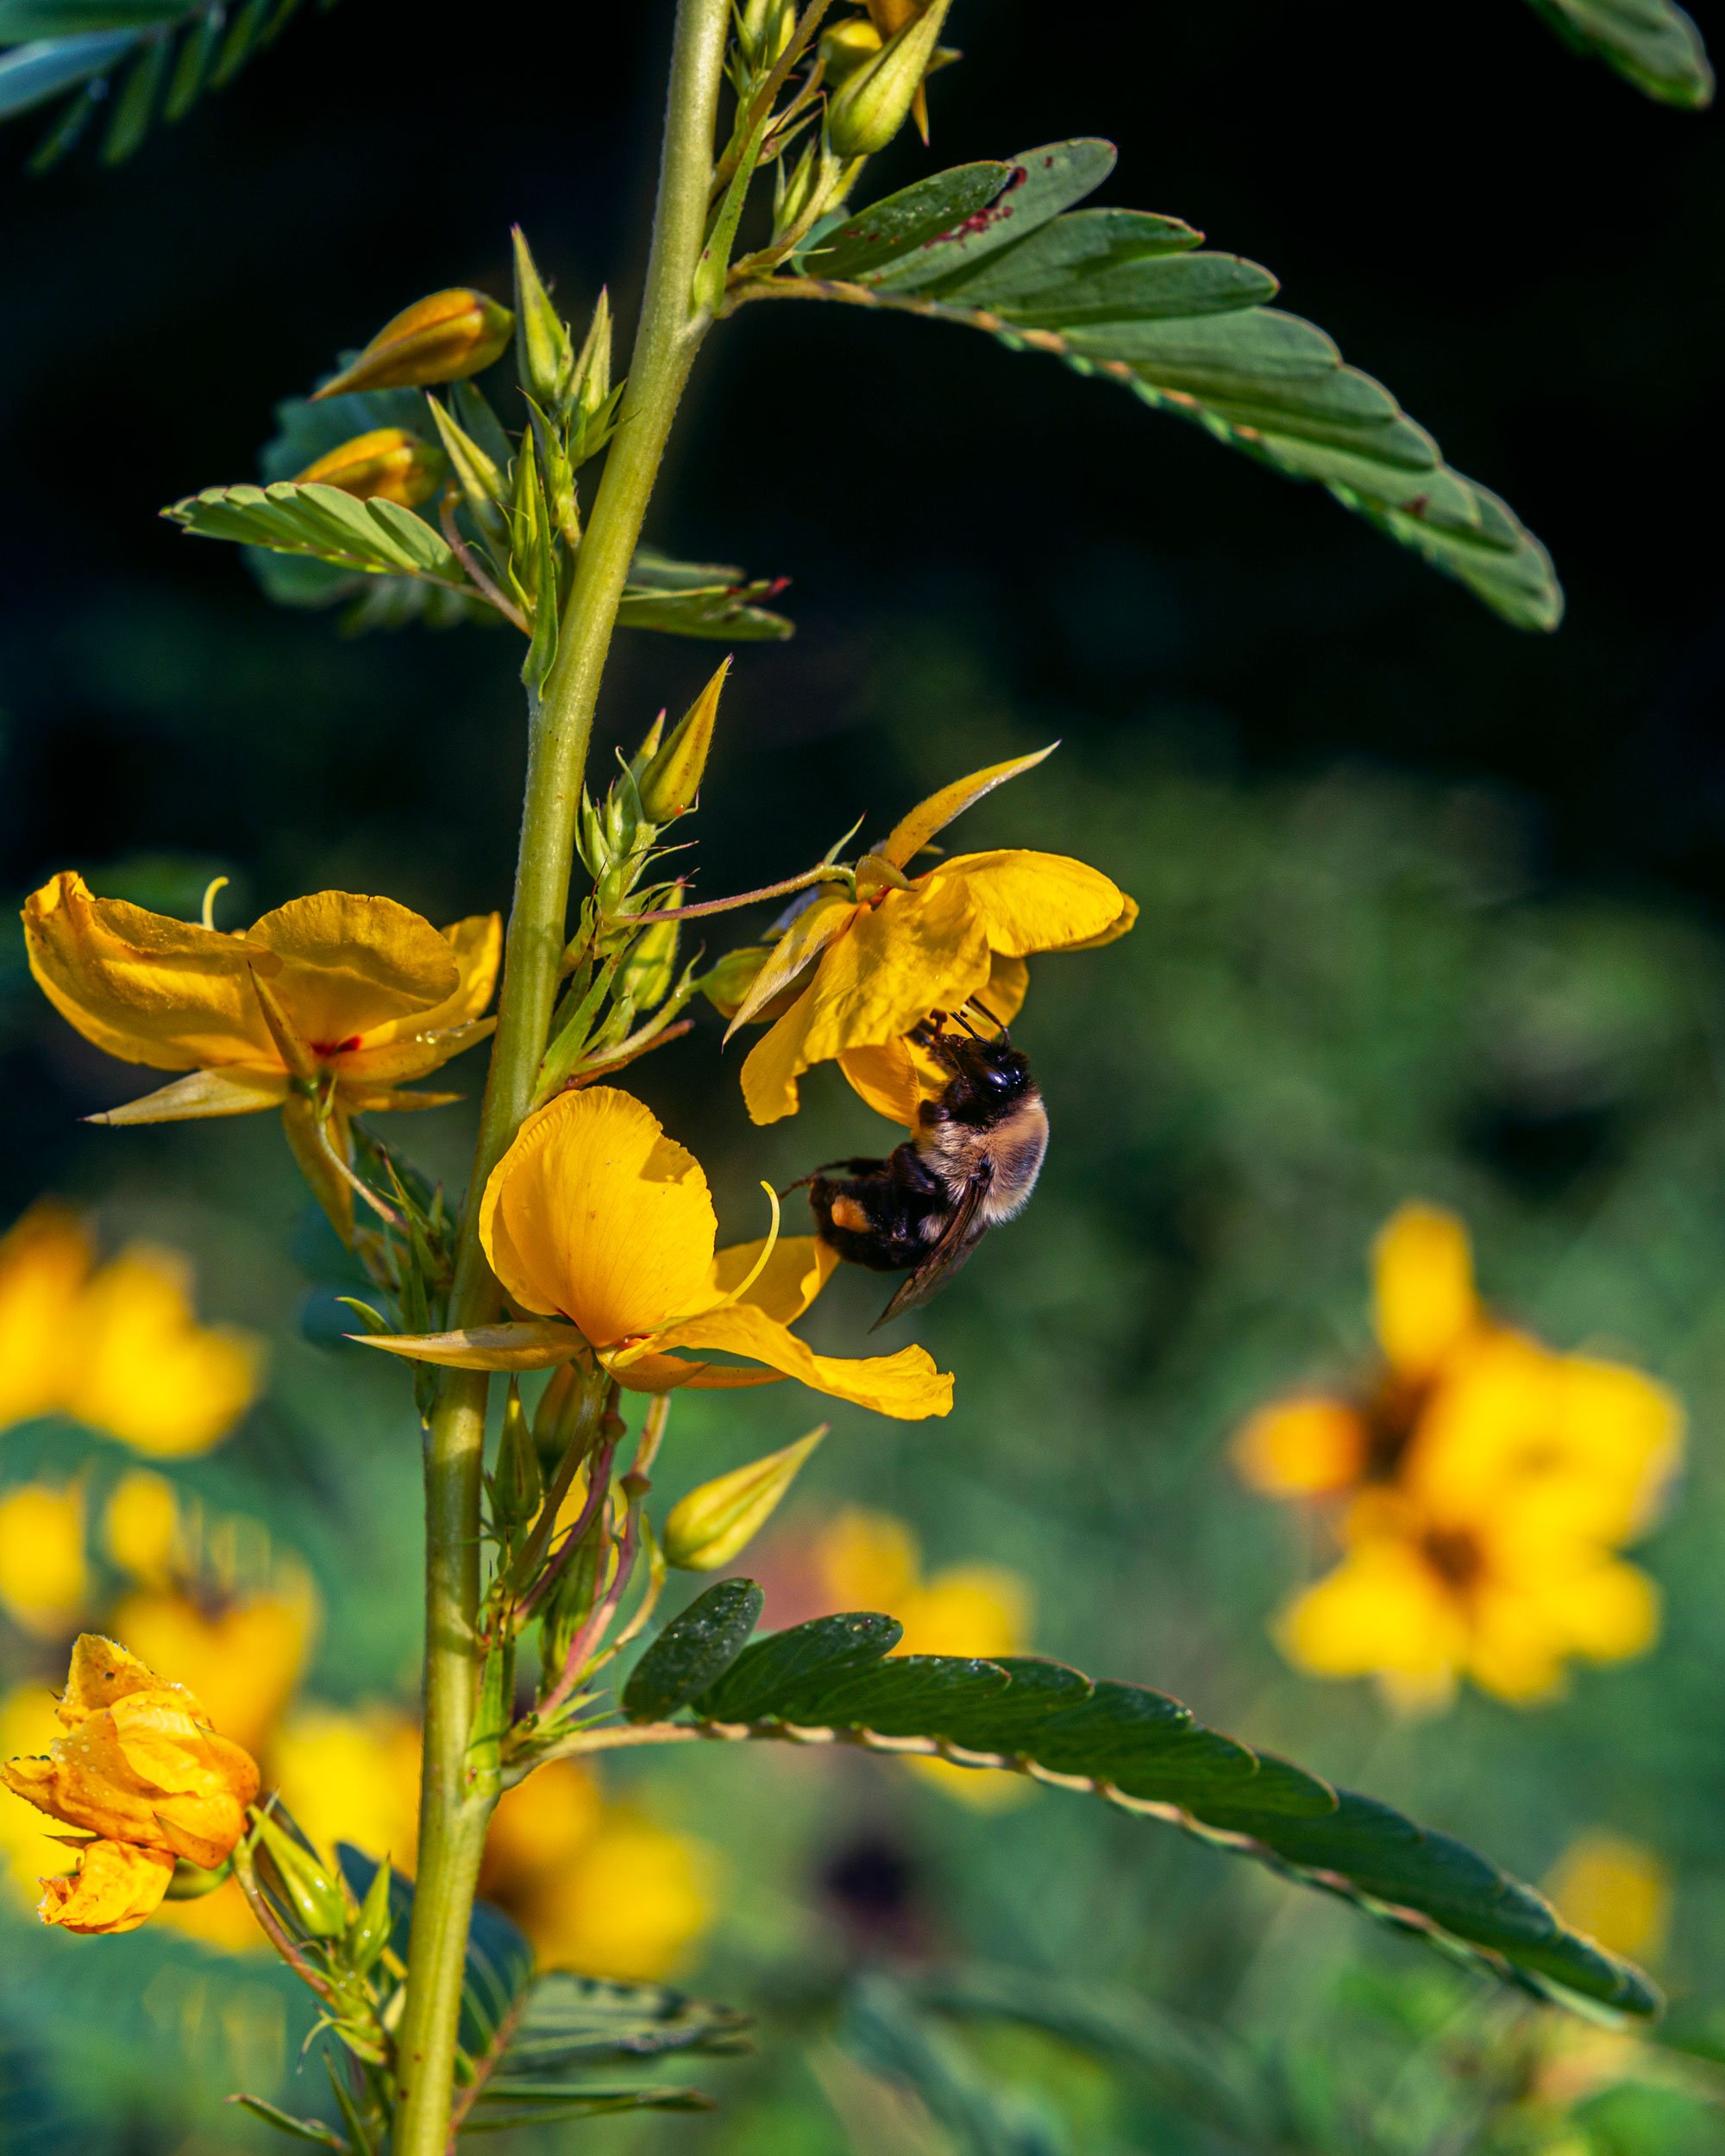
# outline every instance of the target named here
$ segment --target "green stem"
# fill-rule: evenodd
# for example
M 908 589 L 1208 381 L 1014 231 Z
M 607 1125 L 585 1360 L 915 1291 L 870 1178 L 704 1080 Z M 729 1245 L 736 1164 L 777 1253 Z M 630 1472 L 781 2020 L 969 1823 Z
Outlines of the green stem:
M 477 1238 L 478 1196 L 529 1108 L 554 1009 L 566 924 L 575 823 L 595 703 L 622 593 L 674 416 L 710 317 L 694 312 L 691 295 L 704 237 L 729 0 L 678 0 L 657 202 L 643 311 L 618 427 L 583 542 L 561 630 L 557 661 L 530 708 L 530 743 L 522 829 L 496 1035 L 448 1319 L 457 1327 L 489 1322 L 499 1296 Z M 394 2156 L 446 2156 L 466 1939 L 489 1817 L 499 1792 L 497 1774 L 468 1757 L 481 1654 L 475 1631 L 480 1590 L 480 1493 L 487 1385 L 483 1373 L 453 1373 L 445 1382 L 430 1425 L 425 1460 L 427 1520 L 424 1735 L 419 1855 L 405 2005 L 398 2036 L 398 2109 Z

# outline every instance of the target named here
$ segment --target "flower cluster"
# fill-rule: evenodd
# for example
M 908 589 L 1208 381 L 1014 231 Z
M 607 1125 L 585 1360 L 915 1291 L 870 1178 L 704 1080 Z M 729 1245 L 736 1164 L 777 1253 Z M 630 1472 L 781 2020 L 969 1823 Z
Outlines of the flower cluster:
M 1672 1395 L 1642 1373 L 1616 1362 L 1556 1352 L 1494 1316 L 1477 1298 L 1466 1231 L 1451 1213 L 1409 1204 L 1389 1220 L 1375 1244 L 1375 1320 L 1383 1362 L 1356 1393 L 1295 1395 L 1259 1411 L 1236 1438 L 1234 1461 L 1244 1480 L 1267 1495 L 1323 1505 L 1341 1542 L 1337 1568 L 1294 1598 L 1277 1620 L 1278 1642 L 1296 1667 L 1328 1677 L 1371 1676 L 1394 1703 L 1413 1712 L 1446 1705 L 1463 1676 L 1503 1700 L 1531 1703 L 1558 1692 L 1571 1657 L 1611 1663 L 1644 1651 L 1658 1634 L 1659 1605 L 1653 1581 L 1617 1553 L 1651 1526 L 1681 1455 L 1683 1414 Z
M 260 1342 L 235 1328 L 204 1326 L 196 1320 L 189 1265 L 179 1253 L 154 1244 L 134 1244 L 101 1264 L 88 1226 L 72 1209 L 43 1200 L 0 1238 L 0 1430 L 42 1416 L 65 1415 L 145 1454 L 170 1457 L 202 1452 L 220 1441 L 249 1406 L 258 1389 L 263 1364 Z
M 53 1739 L 45 1755 L 9 1758 L 0 1770 L 8 1788 L 47 1814 L 90 1838 L 78 1842 L 75 1872 L 47 1880 L 40 1911 L 44 1921 L 83 1933 L 124 1933 L 141 1924 L 160 1905 L 180 1860 L 210 1870 L 229 1858 L 245 1831 L 246 1810 L 260 1788 L 257 1764 L 242 1747 L 216 1732 L 210 1714 L 185 1687 L 161 1679 L 128 1651 L 97 1635 L 82 1634 L 74 1645 L 67 1685 L 55 1712 L 67 1734 Z

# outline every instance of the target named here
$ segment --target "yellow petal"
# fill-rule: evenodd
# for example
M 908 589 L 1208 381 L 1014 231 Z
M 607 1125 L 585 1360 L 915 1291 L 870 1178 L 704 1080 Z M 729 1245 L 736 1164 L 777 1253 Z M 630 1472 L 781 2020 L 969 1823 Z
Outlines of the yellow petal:
M 276 955 L 281 964 L 271 984 L 299 1037 L 321 1056 L 358 1044 L 367 1032 L 411 1015 L 423 1016 L 459 995 L 462 972 L 452 946 L 425 919 L 391 899 L 330 891 L 291 901 L 255 922 L 248 938 Z
M 349 1841 L 379 1860 L 390 1857 L 402 1869 L 412 1871 L 417 1841 L 420 1760 L 419 1733 L 414 1721 L 393 1708 L 374 1705 L 343 1712 L 314 1707 L 302 1709 L 285 1722 L 271 1749 L 272 1768 L 289 1812 L 320 1851 L 333 1862 L 337 1842 Z
M 42 1881 L 45 1891 L 38 1911 L 43 1921 L 80 1934 L 116 1934 L 132 1931 L 146 1921 L 160 1905 L 177 1864 L 173 1851 L 104 1839 L 92 1842 L 80 1852 L 76 1873 Z
M 262 944 L 159 915 L 123 901 L 95 899 L 78 874 L 57 875 L 27 900 L 22 917 L 32 974 L 57 1010 L 93 1044 L 123 1060 L 170 1070 L 233 1063 L 270 1071 L 282 1067 L 253 991 L 251 968 L 273 973 L 279 962 Z
M 1357 1545 L 1334 1570 L 1299 1595 L 1276 1621 L 1276 1641 L 1293 1664 L 1314 1675 L 1339 1678 L 1377 1674 L 1408 1680 L 1441 1698 L 1466 1654 L 1465 1630 L 1458 1608 L 1437 1576 L 1400 1539 L 1372 1538 Z
M 805 1313 L 825 1287 L 839 1262 L 836 1252 L 818 1237 L 781 1237 L 743 1300 L 782 1324 L 790 1324 Z M 714 1257 L 703 1302 L 729 1296 L 759 1262 L 765 1238 L 727 1247 Z
M 92 1244 L 76 1213 L 47 1200 L 28 1210 L 0 1241 L 0 1429 L 58 1410 L 63 1401 L 70 1351 L 72 1313 L 95 1257 Z
M 932 1073 L 939 1081 L 931 1088 L 927 1082 L 928 1059 L 919 1055 L 910 1041 L 901 1039 L 843 1050 L 837 1058 L 840 1071 L 850 1086 L 868 1106 L 889 1120 L 912 1130 L 917 1127 L 921 1103 L 944 1089 L 944 1074 Z
M 58 1704 L 57 1718 L 67 1728 L 76 1728 L 89 1718 L 110 1708 L 118 1699 L 161 1688 L 161 1681 L 141 1660 L 113 1640 L 95 1633 L 82 1633 L 75 1640 L 70 1663 L 67 1686 Z M 169 1687 L 177 1692 L 187 1715 L 204 1727 L 209 1720 L 192 1695 L 182 1687 Z
M 130 1125 L 187 1119 L 206 1119 L 259 1112 L 279 1106 L 287 1096 L 289 1083 L 285 1072 L 272 1073 L 227 1069 L 194 1071 L 130 1102 L 87 1118 L 90 1122 L 108 1125 Z
M 957 1010 L 987 983 L 990 969 L 988 937 L 963 879 L 930 877 L 906 892 L 888 888 L 875 904 L 861 911 L 851 930 L 823 955 L 807 989 L 752 1050 L 741 1074 L 745 1101 L 752 1119 L 765 1125 L 796 1111 L 798 1078 L 802 1072 L 848 1050 L 899 1039 L 935 1010 Z
M 841 892 L 822 888 L 800 911 L 767 956 L 731 1018 L 724 1037 L 726 1041 L 741 1027 L 754 1019 L 833 942 L 853 925 L 860 909 Z
M 529 1371 L 552 1368 L 572 1360 L 585 1349 L 581 1337 L 565 1323 L 520 1322 L 466 1329 L 434 1335 L 354 1334 L 348 1337 L 365 1344 L 411 1359 L 445 1367 L 505 1371 Z
M 1560 1358 L 1558 1373 L 1560 1451 L 1596 1507 L 1586 1520 L 1571 1514 L 1571 1525 L 1613 1541 L 1627 1539 L 1651 1525 L 1683 1457 L 1684 1416 L 1682 1403 L 1665 1388 L 1631 1366 L 1572 1355 Z
M 201 1326 L 195 1319 L 190 1268 L 178 1252 L 138 1244 L 127 1249 L 98 1271 L 82 1300 L 78 1314 L 78 1354 L 67 1390 L 67 1412 L 137 1451 L 155 1457 L 180 1457 L 206 1451 L 227 1434 L 255 1398 L 262 1382 L 264 1352 L 261 1340 L 236 1328 Z
M 906 814 L 876 852 L 894 866 L 904 869 L 929 841 L 965 810 L 1001 784 L 1042 763 L 1058 744 L 1053 743 L 1043 750 L 993 765 L 947 785 Z
M 1016 956 L 1112 940 L 1129 902 L 1108 878 L 1086 864 L 1064 856 L 1016 850 L 957 856 L 937 866 L 925 880 L 929 885 L 961 884 L 993 951 Z
M 1114 921 L 1099 933 L 1061 946 L 1066 951 L 1081 951 L 1103 948 L 1120 939 L 1134 927 L 1139 916 L 1140 909 L 1137 901 L 1123 893 L 1121 909 Z
M 621 1982 L 651 1981 L 677 1973 L 716 1908 L 714 1859 L 705 1846 L 663 1829 L 628 1808 L 609 1808 L 574 1860 L 548 1865 L 534 1876 L 511 1913 L 524 1925 L 542 1961 Z
M 909 1525 L 892 1514 L 856 1507 L 846 1507 L 823 1527 L 815 1543 L 813 1557 L 824 1595 L 843 1609 L 875 1609 L 896 1615 L 920 1591 L 921 1562 L 919 1545 Z
M 372 1050 L 398 1039 L 430 1032 L 441 1032 L 480 1019 L 488 1006 L 495 985 L 502 953 L 502 920 L 498 913 L 471 916 L 446 927 L 441 933 L 455 956 L 458 977 L 455 990 L 442 1002 L 416 1014 L 393 1018 L 371 1030 L 362 1042 L 362 1050 Z
M 762 1363 L 817 1390 L 901 1420 L 919 1420 L 950 1413 L 954 1383 L 950 1375 L 938 1372 L 925 1350 L 913 1345 L 888 1357 L 854 1359 L 820 1357 L 763 1311 L 744 1303 L 681 1321 L 668 1330 L 662 1344 L 665 1349 L 688 1348 L 727 1351 Z
M 204 1608 L 181 1592 L 145 1591 L 126 1596 L 108 1619 L 151 1665 L 191 1686 L 218 1728 L 231 1740 L 254 1752 L 262 1749 L 298 1685 L 309 1658 L 317 1620 L 317 1601 L 309 1578 L 290 1576 L 278 1590 L 248 1595 L 215 1609 Z
M 1032 1599 L 1025 1577 L 1006 1568 L 980 1564 L 944 1569 L 901 1604 L 890 1608 L 905 1628 L 895 1651 L 985 1658 L 1022 1653 L 1030 1627 Z
M 1352 1488 L 1364 1474 L 1370 1435 L 1364 1417 L 1348 1404 L 1333 1399 L 1308 1398 L 1276 1402 L 1251 1416 L 1235 1438 L 1231 1451 L 1235 1471 L 1247 1486 L 1274 1496 L 1312 1496 L 1336 1495 Z
M 626 1390 L 660 1395 L 685 1388 L 694 1390 L 748 1388 L 784 1382 L 784 1374 L 775 1369 L 713 1364 L 691 1361 L 675 1355 L 651 1351 L 632 1354 L 628 1363 L 605 1366 Z
M 1398 1374 L 1416 1380 L 1430 1377 L 1449 1355 L 1465 1342 L 1481 1319 L 1474 1287 L 1471 1249 L 1465 1227 L 1455 1214 L 1420 1202 L 1401 1206 L 1379 1233 L 1373 1244 L 1373 1278 L 1376 1330 L 1386 1358 Z
M 341 1081 L 344 1096 L 356 1099 L 362 1093 L 391 1090 L 404 1082 L 426 1075 L 492 1034 L 497 1020 L 486 1018 L 436 1030 L 414 1030 L 376 1045 L 365 1044 L 329 1058 Z
M 181 1516 L 173 1484 L 163 1476 L 147 1470 L 133 1470 L 122 1476 L 110 1493 L 103 1516 L 103 1541 L 110 1559 L 117 1568 L 146 1586 L 164 1586 L 184 1562 Z
M 692 1154 L 665 1138 L 659 1122 L 638 1100 L 613 1087 L 595 1087 L 559 1095 L 529 1118 L 487 1182 L 480 1214 L 480 1235 L 492 1265 L 508 1294 L 527 1310 L 568 1317 L 594 1346 L 607 1346 L 653 1332 L 668 1316 L 699 1305 L 713 1259 L 716 1222 L 705 1175 Z
M 22 1629 L 45 1638 L 64 1638 L 82 1608 L 90 1586 L 85 1555 L 85 1510 L 82 1482 L 74 1482 L 61 1489 L 44 1482 L 18 1483 L 0 1495 L 0 1604 Z

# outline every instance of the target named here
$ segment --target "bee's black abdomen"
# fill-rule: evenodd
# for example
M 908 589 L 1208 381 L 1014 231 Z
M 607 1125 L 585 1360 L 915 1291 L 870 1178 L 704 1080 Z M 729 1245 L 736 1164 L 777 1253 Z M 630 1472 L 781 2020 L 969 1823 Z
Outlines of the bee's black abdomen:
M 945 1202 L 944 1191 L 907 1145 L 897 1149 L 890 1159 L 868 1163 L 859 1161 L 845 1163 L 857 1172 L 844 1176 L 815 1175 L 809 1184 L 809 1197 L 819 1236 L 845 1260 L 879 1271 L 900 1271 L 913 1269 L 926 1257 Z

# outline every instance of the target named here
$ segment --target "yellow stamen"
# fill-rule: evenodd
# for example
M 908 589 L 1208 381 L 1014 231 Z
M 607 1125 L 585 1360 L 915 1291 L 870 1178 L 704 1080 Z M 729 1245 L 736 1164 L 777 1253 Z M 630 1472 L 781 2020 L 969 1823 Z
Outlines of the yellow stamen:
M 211 879 L 203 895 L 201 912 L 202 925 L 207 930 L 213 931 L 215 927 L 214 912 L 214 902 L 217 893 L 229 886 L 230 880 L 226 874 Z

